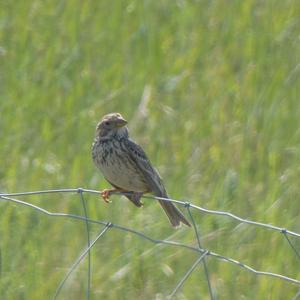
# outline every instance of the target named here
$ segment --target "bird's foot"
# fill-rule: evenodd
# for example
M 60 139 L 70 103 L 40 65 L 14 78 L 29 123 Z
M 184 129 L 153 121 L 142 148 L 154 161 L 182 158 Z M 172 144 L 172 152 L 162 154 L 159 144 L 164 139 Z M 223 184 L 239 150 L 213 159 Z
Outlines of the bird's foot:
M 109 200 L 110 194 L 110 193 L 115 191 L 115 189 L 104 189 L 104 190 L 100 192 L 100 194 L 102 198 L 106 203 L 110 203 L 111 201 Z
M 111 193 L 118 192 L 126 192 L 125 190 L 116 188 L 117 189 L 104 189 L 104 190 L 100 192 L 102 199 L 107 203 L 111 203 L 111 201 L 109 199 Z

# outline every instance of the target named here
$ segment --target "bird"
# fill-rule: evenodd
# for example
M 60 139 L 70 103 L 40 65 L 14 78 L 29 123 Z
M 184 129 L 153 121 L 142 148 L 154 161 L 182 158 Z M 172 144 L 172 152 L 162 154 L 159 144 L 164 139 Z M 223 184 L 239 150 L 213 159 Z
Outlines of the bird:
M 101 191 L 101 196 L 105 202 L 109 202 L 110 193 L 121 192 L 135 205 L 138 207 L 144 206 L 140 199 L 144 193 L 151 193 L 155 196 L 163 198 L 169 198 L 161 177 L 157 170 L 153 167 L 148 157 L 142 147 L 129 138 L 129 131 L 127 126 L 128 122 L 123 117 L 120 113 L 110 113 L 103 116 L 103 117 L 96 127 L 95 137 L 92 146 L 92 158 L 95 165 L 100 170 L 104 177 L 114 188 Z M 163 209 L 173 227 L 179 227 L 181 223 L 191 226 L 180 210 L 170 201 L 157 199 Z

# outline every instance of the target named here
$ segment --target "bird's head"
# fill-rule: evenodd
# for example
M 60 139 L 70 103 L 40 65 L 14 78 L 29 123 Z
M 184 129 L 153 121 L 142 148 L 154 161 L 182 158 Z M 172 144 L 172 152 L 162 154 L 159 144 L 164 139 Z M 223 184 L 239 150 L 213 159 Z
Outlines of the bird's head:
M 128 137 L 128 130 L 126 126 L 127 122 L 122 116 L 120 113 L 112 113 L 105 115 L 102 119 L 97 125 L 96 130 L 96 137 L 101 138 L 106 138 L 104 139 L 115 137 L 120 138 L 124 137 Z

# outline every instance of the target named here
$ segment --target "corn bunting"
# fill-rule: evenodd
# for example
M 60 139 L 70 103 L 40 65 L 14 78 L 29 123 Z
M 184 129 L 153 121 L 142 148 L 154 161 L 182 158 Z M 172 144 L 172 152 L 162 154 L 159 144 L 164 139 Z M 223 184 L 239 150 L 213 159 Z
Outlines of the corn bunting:
M 107 203 L 109 198 L 110 193 L 116 191 L 127 193 L 126 197 L 138 207 L 142 206 L 140 199 L 144 193 L 151 193 L 159 197 L 168 198 L 165 188 L 158 172 L 152 165 L 142 148 L 130 139 L 127 126 L 127 121 L 118 113 L 112 113 L 104 116 L 102 120 L 97 124 L 95 139 L 92 148 L 92 155 L 94 163 L 100 170 L 106 179 L 115 189 L 107 189 L 101 192 L 102 197 Z M 167 215 L 173 227 L 179 226 L 181 222 L 189 226 L 189 223 L 180 211 L 173 203 L 166 201 L 158 200 Z

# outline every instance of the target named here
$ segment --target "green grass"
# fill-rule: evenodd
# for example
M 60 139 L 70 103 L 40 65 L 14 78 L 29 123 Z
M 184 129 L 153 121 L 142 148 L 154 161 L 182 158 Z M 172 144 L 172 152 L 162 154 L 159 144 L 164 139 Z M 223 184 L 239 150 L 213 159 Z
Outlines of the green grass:
M 103 188 L 109 186 L 92 164 L 90 150 L 96 123 L 106 112 L 119 111 L 128 119 L 132 137 L 142 145 L 162 175 L 170 195 L 212 209 L 229 211 L 243 217 L 284 227 L 300 233 L 300 117 L 299 47 L 300 7 L 298 0 L 242 1 L 74 1 L 4 1 L 0 1 L 0 190 L 10 192 L 69 187 Z M 59 283 L 86 244 L 85 223 L 47 217 L 28 208 L 0 201 L 0 299 L 51 299 Z M 92 299 L 162 299 L 170 293 L 198 256 L 181 249 L 154 245 L 130 234 L 111 229 L 92 249 Z M 299 261 L 281 234 L 236 223 L 224 217 L 195 214 L 195 218 L 203 236 L 203 247 L 247 263 L 257 269 L 274 272 L 300 279 Z M 144 199 L 145 208 L 139 210 L 127 201 L 115 196 L 112 204 L 106 205 L 95 196 L 87 196 L 89 216 L 137 229 L 155 238 L 164 239 L 172 235 L 174 240 L 197 245 L 192 230 L 184 228 L 174 232 L 157 204 Z M 210 258 L 208 264 L 212 287 L 218 299 L 292 299 L 299 287 L 276 279 L 256 276 L 232 265 Z M 21 198 L 56 212 L 83 214 L 78 195 L 49 195 Z M 210 299 L 202 267 L 198 267 L 178 293 L 177 299 Z M 84 299 L 86 292 L 87 264 L 82 263 L 63 288 L 60 299 Z M 99 226 L 91 225 L 91 234 L 94 238 L 99 232 Z M 292 239 L 296 249 L 300 249 L 300 240 Z

